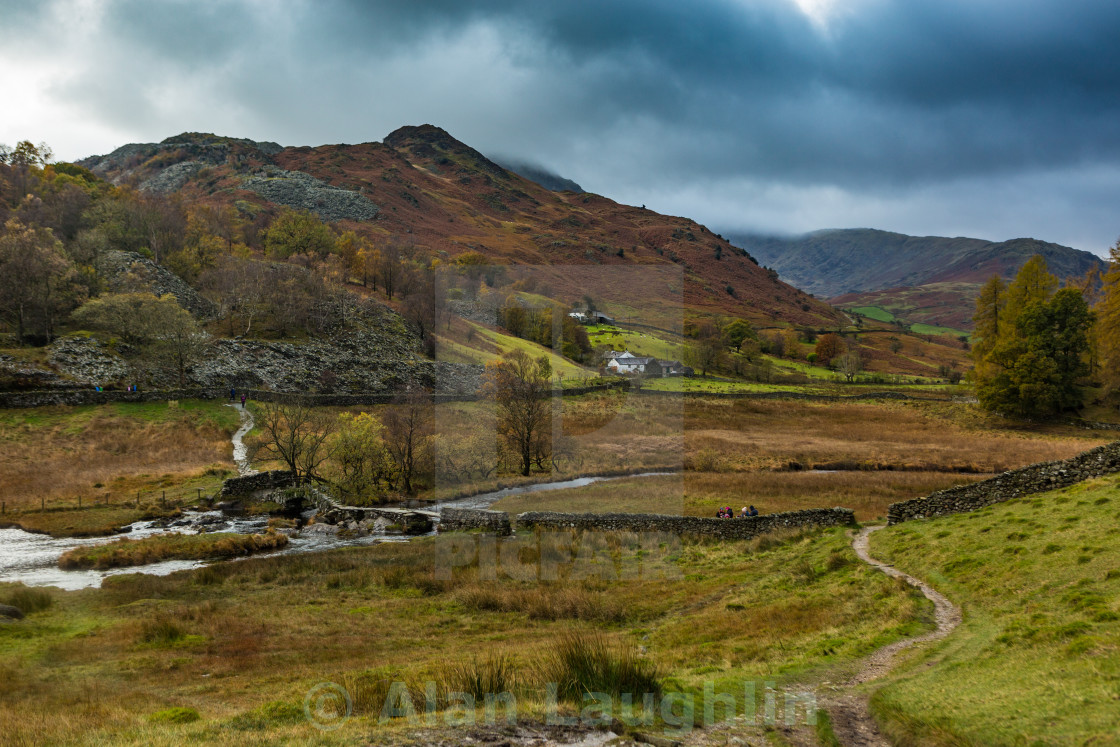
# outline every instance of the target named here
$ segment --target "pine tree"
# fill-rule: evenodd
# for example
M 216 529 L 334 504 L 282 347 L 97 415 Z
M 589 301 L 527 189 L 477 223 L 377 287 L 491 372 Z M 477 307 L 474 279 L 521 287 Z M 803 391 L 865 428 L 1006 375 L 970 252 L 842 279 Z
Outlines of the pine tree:
M 972 354 L 978 365 L 982 363 L 983 359 L 994 349 L 1000 337 L 1000 318 L 1006 304 L 1007 284 L 997 275 L 993 275 L 982 288 L 976 302 L 976 312 L 973 318 L 975 327 Z
M 1100 293 L 1100 300 L 1095 309 L 1097 314 L 1096 337 L 1097 347 L 1104 378 L 1104 384 L 1108 392 L 1120 389 L 1120 240 L 1110 249 L 1110 263 L 1107 271 L 1103 277 L 1103 283 Z
M 1058 281 L 1047 269 L 1043 258 L 1036 254 L 1020 270 L 1005 292 L 1000 293 L 1001 282 L 995 277 L 986 284 L 977 302 L 977 339 L 974 348 L 977 394 L 982 406 L 995 412 L 1027 417 L 1051 415 L 1081 406 L 1080 380 L 1090 372 L 1088 364 L 1089 338 L 1093 317 L 1081 291 L 1072 287 L 1057 291 Z
M 1058 279 L 1049 272 L 1044 258 L 1037 254 L 1025 263 L 1007 289 L 1006 300 L 1000 322 L 1002 334 L 1014 334 L 1016 329 L 1015 322 L 1030 303 L 1048 301 L 1057 289 L 1059 284 Z

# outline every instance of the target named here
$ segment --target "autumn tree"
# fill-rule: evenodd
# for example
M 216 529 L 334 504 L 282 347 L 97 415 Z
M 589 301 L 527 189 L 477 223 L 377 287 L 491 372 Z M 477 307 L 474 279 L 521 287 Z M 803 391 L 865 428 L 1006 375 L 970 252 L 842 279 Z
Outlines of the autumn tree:
M 517 349 L 503 355 L 501 360 L 487 365 L 484 390 L 499 409 L 499 433 L 508 446 L 519 456 L 521 473 L 528 477 L 536 457 L 548 447 L 548 440 L 551 436 L 551 404 L 549 400 L 551 368 L 548 358 L 544 356 L 534 359 L 523 350 Z
M 1031 303 L 1048 301 L 1060 285 L 1058 279 L 1049 272 L 1044 257 L 1036 254 L 1024 264 L 1008 287 L 1006 293 L 1006 301 L 1001 314 L 1007 322 L 1000 334 L 1002 336 L 1017 334 L 1018 330 L 1014 322 Z
M 286 207 L 273 221 L 265 233 L 264 240 L 265 251 L 271 257 L 278 259 L 285 259 L 298 254 L 313 257 L 324 257 L 335 250 L 336 238 L 332 230 L 310 211 L 297 211 Z
M 823 366 L 830 366 L 833 360 L 841 355 L 845 348 L 844 344 L 839 335 L 832 333 L 827 333 L 818 338 L 814 351 L 819 364 Z
M 62 246 L 48 229 L 40 229 L 28 226 L 13 219 L 8 221 L 0 232 L 0 313 L 15 329 L 20 342 L 31 336 L 53 338 L 58 317 L 75 306 L 81 295 L 81 289 L 75 285 L 75 272 L 63 253 Z
M 989 354 L 1000 338 L 1000 320 L 1007 302 L 1007 284 L 997 275 L 993 275 L 982 288 L 976 300 L 976 310 L 973 318 L 974 326 L 973 345 L 972 349 L 974 357 L 979 361 Z
M 331 463 L 334 482 L 344 493 L 359 498 L 367 499 L 375 495 L 383 483 L 392 488 L 395 468 L 383 435 L 384 428 L 380 420 L 373 414 L 344 412 L 339 417 L 338 428 L 334 438 Z
M 1110 261 L 1107 271 L 1103 277 L 1103 283 L 1100 292 L 1100 300 L 1096 307 L 1097 319 L 1096 337 L 1104 383 L 1108 391 L 1120 390 L 1120 240 L 1110 249 Z
M 795 328 L 790 327 L 782 332 L 783 344 L 785 355 L 793 360 L 797 360 L 802 357 L 801 353 L 800 336 Z

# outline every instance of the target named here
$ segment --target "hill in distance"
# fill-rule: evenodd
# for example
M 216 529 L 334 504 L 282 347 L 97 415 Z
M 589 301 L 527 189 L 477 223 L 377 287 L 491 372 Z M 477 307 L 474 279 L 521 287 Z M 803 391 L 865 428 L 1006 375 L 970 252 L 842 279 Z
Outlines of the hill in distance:
M 389 134 L 382 142 L 295 147 L 189 132 L 157 143 L 126 145 L 107 155 L 85 159 L 80 164 L 115 184 L 133 184 L 143 192 L 178 193 L 188 199 L 236 206 L 243 215 L 273 214 L 285 206 L 310 210 L 342 230 L 353 230 L 377 243 L 390 243 L 448 259 L 473 251 L 495 264 L 536 266 L 548 296 L 571 304 L 590 292 L 607 313 L 654 325 L 678 326 L 682 308 L 694 314 L 745 318 L 759 325 L 829 326 L 843 322 L 843 313 L 780 280 L 740 248 L 696 222 L 614 202 L 600 195 L 570 190 L 576 183 L 517 166 L 532 179 L 504 168 L 440 128 L 424 125 L 403 127 Z M 630 282 L 620 280 L 628 267 L 664 271 L 632 274 Z
M 1051 272 L 1060 278 L 1083 277 L 1092 267 L 1105 267 L 1102 259 L 1091 253 L 1026 237 L 1000 242 L 969 238 L 919 237 L 871 229 L 835 229 L 818 231 L 792 238 L 737 236 L 733 240 L 791 284 L 843 308 L 868 311 L 878 319 L 898 318 L 907 322 L 959 329 L 971 329 L 975 299 L 982 284 L 995 274 L 1010 279 L 1032 255 L 1042 254 Z

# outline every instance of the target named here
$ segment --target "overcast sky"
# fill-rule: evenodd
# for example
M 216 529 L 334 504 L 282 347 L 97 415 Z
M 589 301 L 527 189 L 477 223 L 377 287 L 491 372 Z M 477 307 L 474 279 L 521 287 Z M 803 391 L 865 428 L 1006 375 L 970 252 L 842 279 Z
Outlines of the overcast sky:
M 828 227 L 874 227 L 914 234 L 963 235 L 1000 240 L 1028 235 L 1101 253 L 1120 236 L 1120 7 L 1118 0 L 483 0 L 0 0 L 0 143 L 47 141 L 62 160 L 105 153 L 126 142 L 152 142 L 183 131 L 202 131 L 296 145 L 379 140 L 401 125 L 432 123 L 488 155 L 535 162 L 612 199 L 697 219 L 718 231 L 799 232 Z

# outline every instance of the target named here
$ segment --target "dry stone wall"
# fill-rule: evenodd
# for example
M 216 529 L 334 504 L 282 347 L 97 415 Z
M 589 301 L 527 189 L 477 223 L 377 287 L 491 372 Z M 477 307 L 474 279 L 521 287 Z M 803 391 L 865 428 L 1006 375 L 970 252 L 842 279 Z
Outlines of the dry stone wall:
M 93 389 L 79 389 L 0 392 L 0 408 L 24 408 L 48 406 L 102 404 L 117 402 L 149 402 L 186 399 L 228 399 L 229 387 L 188 389 L 125 391 L 117 390 L 97 391 Z M 320 394 L 298 394 L 266 390 L 237 388 L 237 395 L 245 394 L 249 400 L 272 402 L 298 402 L 319 406 L 349 406 L 391 404 L 399 395 L 394 392 Z M 572 396 L 618 388 L 624 389 L 629 386 L 627 381 L 611 381 L 604 384 L 564 389 L 563 396 Z M 436 403 L 476 401 L 481 397 L 474 392 L 462 393 L 436 393 L 431 399 Z
M 509 515 L 505 512 L 481 509 L 453 508 L 443 508 L 440 512 L 439 532 L 454 531 L 482 530 L 508 536 L 511 532 L 511 525 Z
M 1086 452 L 1070 459 L 1036 464 L 1006 472 L 984 481 L 939 491 L 925 497 L 891 504 L 888 513 L 888 524 L 895 524 L 905 521 L 967 512 L 1022 496 L 1066 487 L 1085 480 L 1120 472 L 1120 440 Z
M 284 470 L 274 470 L 272 471 L 260 472 L 244 476 L 229 478 L 224 481 L 218 496 L 223 498 L 228 497 L 249 495 L 258 491 L 289 487 L 295 483 L 295 477 L 292 472 Z
M 855 525 L 854 511 L 840 507 L 829 509 L 816 509 L 770 514 L 744 519 L 729 519 L 651 514 L 627 514 L 615 513 L 595 514 L 585 513 L 529 512 L 518 515 L 517 526 L 550 529 L 573 528 L 583 530 L 646 532 L 661 532 L 677 534 L 692 534 L 731 540 L 746 539 L 783 529 Z

